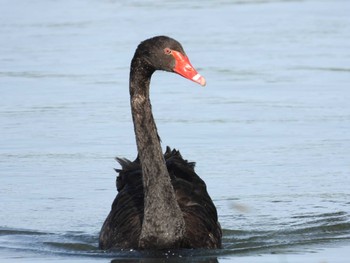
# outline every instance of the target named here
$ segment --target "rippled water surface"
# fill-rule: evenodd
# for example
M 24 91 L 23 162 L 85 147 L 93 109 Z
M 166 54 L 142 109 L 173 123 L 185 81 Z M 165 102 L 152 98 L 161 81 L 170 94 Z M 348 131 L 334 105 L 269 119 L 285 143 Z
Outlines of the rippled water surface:
M 44 1 L 2 0 L 0 15 L 0 262 L 45 262 L 49 261 L 86 262 L 301 262 L 347 262 L 350 248 L 350 35 L 350 2 L 346 0 L 264 1 L 260 0 L 204 1 L 111 1 L 106 0 Z M 104 252 L 97 249 L 98 234 L 115 195 L 115 156 L 135 158 L 136 150 L 129 106 L 128 79 L 130 60 L 137 45 L 141 40 L 160 34 L 172 36 L 182 43 L 192 63 L 208 80 L 205 89 L 174 74 L 156 73 L 152 80 L 152 95 L 153 109 L 163 144 L 179 149 L 186 159 L 197 162 L 196 170 L 207 183 L 208 190 L 216 205 L 224 232 L 224 249 L 211 251 L 191 250 L 147 252 L 133 251 Z

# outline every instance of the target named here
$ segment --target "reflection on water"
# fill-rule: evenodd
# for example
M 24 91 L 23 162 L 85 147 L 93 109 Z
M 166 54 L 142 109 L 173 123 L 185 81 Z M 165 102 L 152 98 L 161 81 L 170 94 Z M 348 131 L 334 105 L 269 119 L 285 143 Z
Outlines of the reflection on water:
M 145 262 L 165 261 L 214 262 L 226 260 L 238 261 L 241 256 L 295 253 L 304 254 L 333 246 L 349 245 L 350 236 L 349 201 L 350 98 L 349 85 L 350 79 L 349 48 L 350 30 L 349 1 L 190 1 L 47 1 L 11 1 L 2 6 L 0 21 L 0 174 L 0 252 L 7 261 L 17 261 L 11 255 L 15 252 L 23 257 L 59 259 L 66 257 L 87 260 Z M 207 182 L 208 190 L 216 205 L 224 232 L 224 249 L 216 251 L 185 250 L 152 253 L 136 251 L 101 251 L 97 249 L 98 233 L 116 193 L 115 187 L 114 156 L 135 159 L 136 150 L 129 106 L 128 79 L 130 60 L 137 44 L 143 39 L 160 34 L 172 36 L 182 43 L 193 64 L 207 79 L 209 85 L 202 89 L 174 75 L 160 72 L 153 75 L 151 96 L 154 114 L 163 144 L 180 149 L 186 159 L 197 162 L 196 171 Z
M 214 263 L 219 262 L 217 258 L 193 258 L 185 259 L 181 257 L 179 258 L 153 258 L 133 259 L 115 259 L 110 262 L 113 263 L 123 262 L 132 263 L 149 263 L 153 262 L 157 263 L 166 262 L 173 262 L 175 263 L 180 262 L 184 262 L 203 263 Z

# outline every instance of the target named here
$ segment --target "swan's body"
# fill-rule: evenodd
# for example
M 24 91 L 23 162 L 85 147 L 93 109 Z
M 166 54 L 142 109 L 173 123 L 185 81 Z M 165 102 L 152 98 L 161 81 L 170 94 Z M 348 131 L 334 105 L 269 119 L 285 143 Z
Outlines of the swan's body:
M 131 106 L 139 157 L 133 162 L 123 159 L 117 159 L 122 166 L 117 179 L 117 187 L 119 192 L 113 203 L 111 211 L 101 229 L 99 244 L 101 249 L 120 248 L 216 248 L 221 248 L 221 229 L 217 219 L 216 209 L 207 192 L 205 184 L 194 171 L 194 164 L 186 162 L 177 151 L 168 149 L 163 156 L 157 130 L 152 114 L 149 96 L 149 85 L 152 74 L 157 70 L 163 70 L 177 73 L 200 84 L 205 86 L 205 79 L 197 73 L 190 63 L 181 46 L 177 41 L 167 37 L 155 37 L 142 42 L 137 49 L 131 63 L 130 78 L 130 92 Z

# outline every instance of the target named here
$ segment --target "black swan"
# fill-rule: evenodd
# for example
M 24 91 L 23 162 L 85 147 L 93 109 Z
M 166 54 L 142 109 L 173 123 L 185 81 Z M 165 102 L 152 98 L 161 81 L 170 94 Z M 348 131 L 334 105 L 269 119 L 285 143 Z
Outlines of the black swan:
M 130 77 L 130 97 L 131 107 L 138 152 L 138 158 L 134 161 L 116 158 L 123 169 L 118 169 L 117 186 L 118 193 L 112 205 L 111 210 L 102 227 L 99 238 L 99 248 L 104 249 L 159 249 L 182 248 L 221 248 L 222 231 L 218 221 L 216 209 L 206 189 L 205 182 L 194 172 L 194 164 L 183 159 L 179 152 L 168 147 L 163 155 L 157 130 L 151 109 L 151 105 L 149 96 L 151 75 L 157 70 L 172 71 L 204 86 L 206 81 L 191 65 L 180 43 L 173 39 L 165 36 L 158 36 L 141 42 L 138 47 L 131 62 Z

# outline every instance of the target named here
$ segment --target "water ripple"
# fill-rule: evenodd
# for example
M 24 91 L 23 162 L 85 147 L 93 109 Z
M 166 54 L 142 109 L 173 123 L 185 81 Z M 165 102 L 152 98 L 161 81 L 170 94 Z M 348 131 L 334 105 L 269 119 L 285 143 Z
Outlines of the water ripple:
M 4 227 L 0 227 L 0 249 L 27 250 L 38 253 L 47 253 L 93 257 L 111 258 L 122 259 L 159 258 L 171 258 L 175 259 L 184 258 L 191 258 L 193 263 L 193 258 L 201 259 L 205 262 L 212 262 L 218 256 L 238 254 L 251 254 L 295 252 L 296 253 L 307 246 L 308 249 L 312 249 L 312 245 L 329 244 L 343 241 L 350 242 L 350 223 L 348 213 L 341 211 L 331 213 L 327 213 L 315 215 L 296 215 L 291 218 L 305 220 L 299 224 L 282 225 L 274 230 L 241 230 L 223 229 L 223 250 L 176 250 L 146 251 L 122 250 L 105 252 L 98 249 L 98 239 L 97 234 L 90 234 L 79 232 L 55 233 L 48 233 L 34 230 L 14 229 Z

